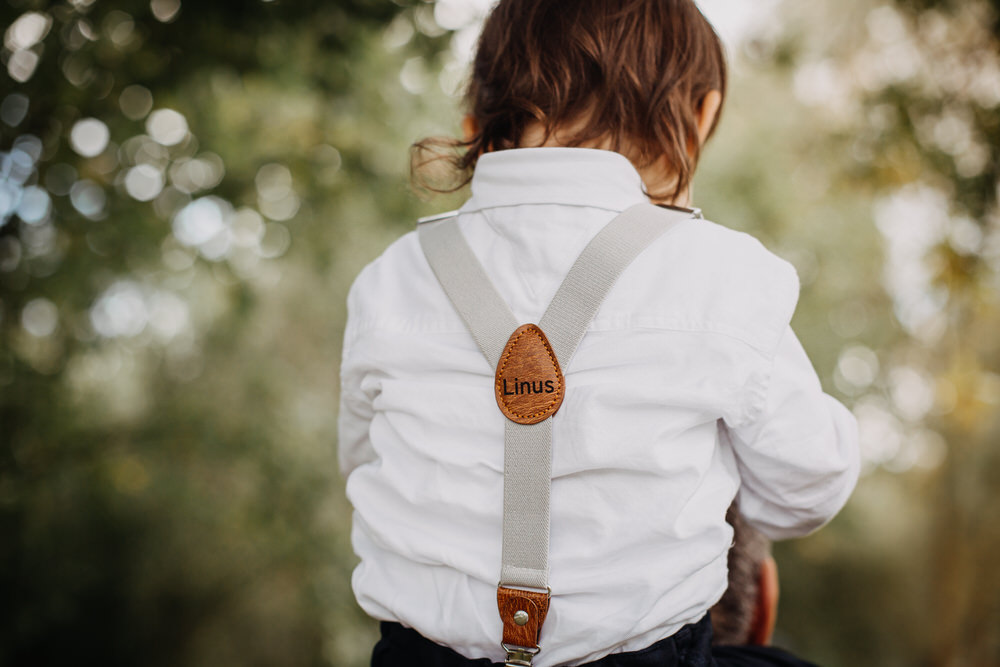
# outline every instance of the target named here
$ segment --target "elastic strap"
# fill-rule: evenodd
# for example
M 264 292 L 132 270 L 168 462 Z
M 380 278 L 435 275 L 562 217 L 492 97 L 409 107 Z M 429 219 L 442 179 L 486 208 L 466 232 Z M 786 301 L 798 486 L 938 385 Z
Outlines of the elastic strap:
M 454 217 L 435 224 L 421 224 L 418 229 L 419 239 L 424 253 L 434 273 L 492 367 L 496 366 L 512 331 L 518 327 L 517 322 L 508 305 L 499 294 L 462 234 Z

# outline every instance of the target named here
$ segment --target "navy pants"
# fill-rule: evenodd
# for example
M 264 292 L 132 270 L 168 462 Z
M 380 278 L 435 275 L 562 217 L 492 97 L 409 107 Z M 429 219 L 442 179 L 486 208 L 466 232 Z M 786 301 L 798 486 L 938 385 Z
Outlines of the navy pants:
M 613 654 L 591 663 L 587 663 L 586 667 L 792 667 L 815 667 L 782 651 L 768 647 L 711 647 L 712 629 L 707 614 L 701 621 L 685 626 L 673 635 L 639 651 Z M 487 659 L 467 659 L 451 649 L 434 643 L 414 631 L 396 623 L 381 622 L 382 639 L 374 646 L 371 667 L 503 667 L 501 663 L 492 663 Z

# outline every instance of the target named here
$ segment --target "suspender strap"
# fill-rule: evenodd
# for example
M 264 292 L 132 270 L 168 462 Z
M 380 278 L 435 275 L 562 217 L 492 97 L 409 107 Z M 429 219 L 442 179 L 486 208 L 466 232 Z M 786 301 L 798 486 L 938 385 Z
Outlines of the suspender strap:
M 454 217 L 433 225 L 423 224 L 419 226 L 419 239 L 426 257 L 433 271 L 490 364 L 495 368 L 512 332 L 519 326 L 508 305 L 496 290 L 459 229 Z
M 503 646 L 508 652 L 507 665 L 530 666 L 533 655 L 538 652 L 538 635 L 548 609 L 548 554 L 549 550 L 552 422 L 549 416 L 535 423 L 515 422 L 509 414 L 505 429 L 503 550 L 498 605 L 504 626 Z M 568 365 L 599 307 L 624 270 L 643 250 L 679 222 L 693 216 L 692 212 L 668 211 L 650 204 L 637 204 L 617 216 L 591 240 L 571 268 L 539 323 L 552 348 L 556 372 Z M 418 236 L 430 266 L 489 362 L 496 368 L 518 325 L 509 307 L 496 290 L 453 219 L 420 227 Z
M 540 327 L 546 334 L 562 367 L 567 368 L 590 323 L 610 290 L 624 271 L 640 253 L 677 223 L 692 217 L 692 212 L 664 209 L 651 204 L 640 204 L 629 208 L 611 221 L 590 241 L 571 268 L 539 323 Z

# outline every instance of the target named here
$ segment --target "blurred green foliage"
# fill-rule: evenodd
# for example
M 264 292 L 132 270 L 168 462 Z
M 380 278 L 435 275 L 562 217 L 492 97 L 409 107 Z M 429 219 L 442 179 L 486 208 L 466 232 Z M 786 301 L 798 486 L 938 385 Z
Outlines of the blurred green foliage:
M 29 41 L 39 32 L 24 16 L 44 17 L 41 37 L 26 50 L 42 55 L 30 77 L 19 83 L 3 74 L 5 177 L 14 161 L 30 158 L 24 178 L 6 180 L 22 194 L 33 186 L 49 193 L 43 215 L 5 216 L 2 234 L 2 302 L 0 500 L 0 664 L 56 664 L 82 659 L 110 664 L 349 664 L 361 661 L 372 643 L 373 627 L 356 609 L 350 590 L 349 514 L 335 462 L 337 362 L 346 287 L 365 261 L 411 220 L 415 203 L 406 188 L 406 148 L 416 120 L 438 112 L 398 83 L 398 70 L 409 57 L 433 64 L 443 40 L 416 32 L 393 52 L 383 47 L 383 30 L 397 16 L 408 22 L 419 7 L 360 2 L 318 3 L 217 2 L 187 5 L 162 22 L 179 2 L 7 2 L 0 10 L 9 64 L 18 38 Z M 189 130 L 180 141 L 164 146 L 151 139 L 151 117 L 163 108 L 181 113 Z M 73 148 L 73 128 L 84 119 L 98 119 L 110 138 L 96 156 L 84 157 Z M 146 202 L 129 195 L 128 175 L 142 163 L 167 174 L 167 184 L 132 187 Z M 100 191 L 96 210 L 59 180 L 65 174 Z M 177 239 L 179 212 L 193 203 L 210 203 L 181 237 Z M 130 110 L 127 89 L 139 97 L 140 111 Z
M 828 389 L 853 407 L 860 423 L 866 470 L 846 511 L 829 527 L 807 540 L 778 545 L 785 601 L 778 621 L 782 638 L 822 665 L 1000 665 L 1000 574 L 992 564 L 1000 545 L 1000 526 L 986 517 L 1000 506 L 1000 419 L 1000 338 L 1000 68 L 997 2 L 881 3 L 853 0 L 839 3 L 782 4 L 782 28 L 747 46 L 754 66 L 740 77 L 724 131 L 702 174 L 732 207 L 721 220 L 738 220 L 748 204 L 757 215 L 745 224 L 796 264 L 804 285 L 795 325 Z M 755 153 L 732 160 L 733 145 Z M 730 196 L 731 183 L 753 184 Z
M 375 624 L 357 609 L 350 591 L 350 517 L 335 459 L 338 361 L 346 290 L 357 271 L 423 214 L 452 207 L 462 194 L 422 203 L 407 187 L 407 146 L 422 135 L 455 133 L 460 110 L 454 95 L 475 24 L 420 1 L 3 0 L 0 129 L 0 664 L 362 665 L 375 639 Z M 1000 524 L 988 518 L 1000 505 L 997 407 L 1000 403 L 1000 214 L 1000 44 L 997 1 L 832 1 L 782 4 L 779 15 L 733 52 L 734 82 L 720 134 L 709 147 L 695 187 L 696 200 L 711 219 L 753 233 L 797 266 L 804 288 L 795 324 L 828 390 L 853 406 L 862 426 L 867 470 L 853 501 L 835 523 L 811 538 L 778 546 L 784 593 L 778 639 L 822 665 L 1000 665 L 1000 575 L 991 562 L 1000 549 Z

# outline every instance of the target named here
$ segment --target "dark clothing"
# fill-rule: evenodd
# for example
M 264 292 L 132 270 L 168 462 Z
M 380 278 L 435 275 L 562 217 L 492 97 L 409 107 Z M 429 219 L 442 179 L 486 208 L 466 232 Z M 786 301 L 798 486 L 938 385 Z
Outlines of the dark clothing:
M 713 656 L 720 667 L 735 666 L 746 667 L 818 667 L 812 663 L 804 661 L 781 649 L 768 646 L 717 646 L 712 649 Z
M 768 647 L 711 647 L 712 632 L 710 620 L 707 614 L 701 621 L 683 627 L 675 634 L 639 651 L 612 654 L 592 663 L 586 663 L 586 667 L 816 667 L 809 663 L 801 661 L 782 651 Z M 502 663 L 491 663 L 487 658 L 467 659 L 451 649 L 437 644 L 423 637 L 415 631 L 396 623 L 381 622 L 382 639 L 374 646 L 371 667 L 503 667 Z

